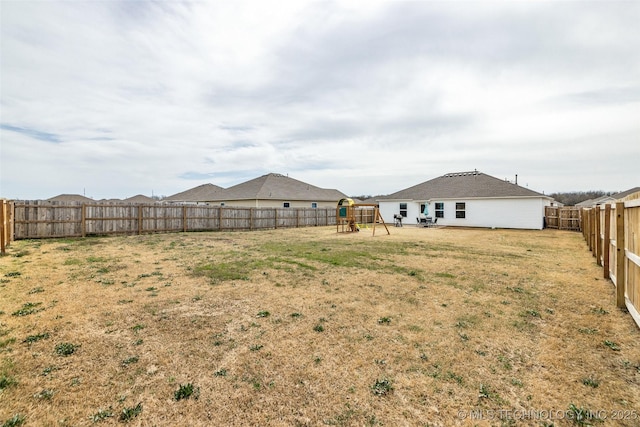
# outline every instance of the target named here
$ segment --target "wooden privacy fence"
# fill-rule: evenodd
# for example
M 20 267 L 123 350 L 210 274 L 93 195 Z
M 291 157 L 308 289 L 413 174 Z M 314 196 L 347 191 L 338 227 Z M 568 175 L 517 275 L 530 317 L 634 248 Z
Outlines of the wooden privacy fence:
M 336 225 L 335 208 L 250 208 L 179 204 L 115 204 L 93 203 L 69 203 L 59 204 L 43 201 L 15 201 L 13 222 L 15 239 L 77 237 L 92 235 L 158 233 L 167 232 L 253 230 Z
M 626 307 L 636 322 L 640 327 L 640 198 L 632 200 L 627 200 L 583 210 L 583 235 L 599 266 L 603 267 L 604 278 L 610 279 L 616 287 L 616 305 L 621 308 Z
M 551 228 L 563 230 L 581 231 L 581 209 L 574 207 L 567 207 L 547 206 L 545 209 L 545 223 L 547 228 Z

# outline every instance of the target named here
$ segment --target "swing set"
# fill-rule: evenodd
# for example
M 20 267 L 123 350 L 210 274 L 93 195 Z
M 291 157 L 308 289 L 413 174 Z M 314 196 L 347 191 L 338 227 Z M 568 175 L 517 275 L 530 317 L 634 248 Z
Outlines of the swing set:
M 368 228 L 369 225 L 372 225 L 372 235 L 375 236 L 376 224 L 382 224 L 389 235 L 390 233 L 380 213 L 378 206 L 374 204 L 369 204 L 355 203 L 351 198 L 342 198 L 337 205 L 336 215 L 337 233 L 346 233 L 359 232 L 361 228 Z

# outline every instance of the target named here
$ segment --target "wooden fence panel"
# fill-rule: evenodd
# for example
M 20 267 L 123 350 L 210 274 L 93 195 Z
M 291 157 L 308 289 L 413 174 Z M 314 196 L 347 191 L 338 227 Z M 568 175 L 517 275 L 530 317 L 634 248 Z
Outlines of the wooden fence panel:
M 614 204 L 585 209 L 582 215 L 583 235 L 590 249 L 603 269 L 604 277 L 610 279 L 616 288 L 616 305 L 620 308 L 626 308 L 639 327 L 640 325 L 640 198 L 634 197 Z
M 626 269 L 626 305 L 631 314 L 636 318 L 636 322 L 640 322 L 640 224 L 640 199 L 636 199 L 632 201 L 625 202 L 625 247 Z
M 278 221 L 277 228 L 294 228 L 298 226 L 299 219 L 297 209 L 285 208 L 278 208 L 277 211 L 277 217 Z
M 12 223 L 15 227 L 14 235 L 16 239 L 61 237 L 76 237 L 90 235 L 129 234 L 198 231 L 239 230 L 252 230 L 329 225 L 335 225 L 335 210 L 322 208 L 249 208 L 200 205 L 98 203 L 59 203 L 44 201 L 22 201 L 16 203 L 16 213 Z

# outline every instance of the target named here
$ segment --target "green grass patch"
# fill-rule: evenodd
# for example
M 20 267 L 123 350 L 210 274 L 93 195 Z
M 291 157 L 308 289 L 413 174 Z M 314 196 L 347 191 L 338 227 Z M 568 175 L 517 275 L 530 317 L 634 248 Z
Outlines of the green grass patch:
M 34 302 L 28 302 L 24 303 L 22 307 L 16 311 L 11 315 L 20 317 L 29 315 L 37 313 L 46 309 L 40 307 L 42 304 L 42 302 L 32 303 Z
M 17 384 L 17 381 L 13 377 L 3 374 L 4 375 L 0 375 L 0 390 L 3 390 Z
M 199 395 L 199 388 L 194 386 L 191 382 L 183 385 L 179 385 L 179 389 L 174 392 L 174 399 L 177 401 L 191 398 L 198 399 Z
M 128 422 L 132 420 L 142 413 L 143 408 L 142 403 L 138 403 L 136 406 L 132 407 L 124 407 L 120 415 L 119 420 L 123 422 Z
M 17 427 L 23 425 L 26 420 L 25 416 L 24 416 L 20 414 L 15 414 L 14 416 L 6 420 L 2 425 L 2 427 Z
M 213 264 L 209 263 L 201 265 L 195 268 L 193 272 L 196 276 L 204 276 L 208 278 L 213 282 L 229 281 L 234 280 L 248 280 L 251 274 L 255 269 L 258 263 L 238 261 L 232 262 L 223 262 Z
M 609 340 L 606 340 L 602 343 L 609 348 L 614 351 L 620 351 L 620 348 L 618 344 L 614 342 Z
M 81 346 L 77 345 L 71 343 L 65 342 L 64 343 L 60 343 L 55 346 L 55 353 L 61 356 L 70 356 Z
M 21 276 L 21 272 L 17 271 L 11 271 L 13 272 L 8 272 L 3 276 L 8 277 L 17 277 Z
M 390 394 L 393 390 L 393 386 L 391 381 L 387 379 L 377 379 L 372 387 L 372 391 L 374 395 L 379 396 L 384 396 Z
M 114 416 L 113 412 L 111 408 L 107 408 L 109 409 L 99 409 L 95 414 L 90 417 L 91 421 L 94 423 L 100 422 L 108 418 L 110 418 Z
M 122 364 L 123 367 L 125 367 L 131 364 L 136 363 L 140 360 L 139 359 L 137 356 L 132 356 L 123 360 L 121 364 Z
M 46 332 L 38 334 L 32 335 L 27 336 L 23 341 L 24 343 L 31 344 L 38 341 L 45 339 L 48 339 L 50 335 Z

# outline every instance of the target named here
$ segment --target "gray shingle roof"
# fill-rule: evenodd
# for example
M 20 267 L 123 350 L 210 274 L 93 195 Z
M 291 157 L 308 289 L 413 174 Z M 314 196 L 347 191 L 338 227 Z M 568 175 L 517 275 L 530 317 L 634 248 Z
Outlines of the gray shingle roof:
M 129 203 L 154 203 L 157 201 L 152 198 L 144 195 L 138 194 L 138 195 L 127 198 L 123 200 L 122 201 L 122 202 Z
M 163 201 L 182 202 L 182 201 L 189 202 L 209 201 L 218 200 L 221 195 L 225 190 L 221 187 L 213 184 L 207 183 L 170 196 L 163 199 Z
M 496 198 L 519 197 L 547 197 L 545 195 L 477 171 L 449 173 L 378 199 L 429 200 L 437 199 L 466 198 Z
M 615 194 L 611 196 L 613 198 L 617 200 L 617 199 L 621 199 L 626 197 L 630 195 L 635 193 L 640 192 L 640 187 L 634 187 L 634 188 Z
M 48 201 L 53 202 L 94 202 L 94 200 L 85 196 L 77 194 L 60 194 L 60 195 L 47 199 Z
M 332 189 L 323 189 L 288 177 L 280 174 L 270 173 L 226 189 L 220 196 L 222 200 L 230 201 L 233 200 L 266 200 L 270 199 L 279 200 L 331 201 L 337 201 L 346 196 L 338 190 Z

